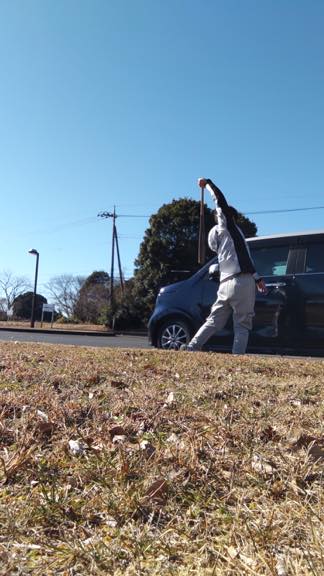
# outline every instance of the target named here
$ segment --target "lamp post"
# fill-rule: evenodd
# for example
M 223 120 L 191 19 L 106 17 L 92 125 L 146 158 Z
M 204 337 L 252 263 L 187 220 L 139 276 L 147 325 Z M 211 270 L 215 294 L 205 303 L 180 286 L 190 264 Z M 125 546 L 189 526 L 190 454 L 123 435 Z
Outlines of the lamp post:
M 34 288 L 32 302 L 31 321 L 30 325 L 33 329 L 35 322 L 35 310 L 36 300 L 37 286 L 38 270 L 39 256 L 39 252 L 35 249 L 29 249 L 28 253 L 36 256 L 35 278 L 34 284 Z

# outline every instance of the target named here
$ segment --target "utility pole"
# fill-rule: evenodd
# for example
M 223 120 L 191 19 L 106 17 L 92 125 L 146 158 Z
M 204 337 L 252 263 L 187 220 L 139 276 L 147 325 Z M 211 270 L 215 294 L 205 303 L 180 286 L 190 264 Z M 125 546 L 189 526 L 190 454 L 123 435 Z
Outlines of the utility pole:
M 113 311 L 114 309 L 114 268 L 115 248 L 115 244 L 116 246 L 117 256 L 118 262 L 120 281 L 122 292 L 124 292 L 124 282 L 122 274 L 121 264 L 120 257 L 117 232 L 116 223 L 117 213 L 116 215 L 115 205 L 113 212 L 102 212 L 98 214 L 98 217 L 105 218 L 112 218 L 113 222 L 112 229 L 112 241 L 111 264 L 110 287 L 110 305 Z
M 113 218 L 112 235 L 112 243 L 111 264 L 111 268 L 110 287 L 110 301 L 112 310 L 114 310 L 114 265 L 115 243 L 115 224 L 116 216 L 115 207 L 114 205 L 114 210 L 111 217 Z
M 116 226 L 114 226 L 115 232 L 115 238 L 117 254 L 118 264 L 120 281 L 122 293 L 124 294 L 124 281 L 122 273 L 120 256 L 119 249 L 118 239 L 117 230 Z

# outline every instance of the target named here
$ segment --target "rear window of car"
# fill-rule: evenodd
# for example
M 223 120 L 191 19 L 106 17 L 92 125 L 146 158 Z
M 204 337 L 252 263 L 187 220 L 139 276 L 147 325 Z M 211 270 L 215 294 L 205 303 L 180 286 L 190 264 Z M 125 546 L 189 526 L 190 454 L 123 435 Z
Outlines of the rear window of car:
M 315 273 L 324 272 L 324 243 L 315 243 L 307 246 L 306 255 L 306 260 L 305 271 L 308 273 Z
M 278 276 L 285 275 L 287 271 L 287 265 L 289 250 L 289 245 L 281 245 L 283 246 L 257 247 L 250 246 L 251 255 L 255 265 L 256 271 L 262 276 Z

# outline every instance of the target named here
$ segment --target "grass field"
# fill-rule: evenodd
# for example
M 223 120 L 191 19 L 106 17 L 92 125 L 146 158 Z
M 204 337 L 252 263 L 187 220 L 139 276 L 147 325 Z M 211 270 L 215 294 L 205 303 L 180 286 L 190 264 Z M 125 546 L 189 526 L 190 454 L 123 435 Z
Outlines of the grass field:
M 0 344 L 0 574 L 5 575 L 182 575 L 263 575 L 286 576 L 322 575 L 324 571 L 323 516 L 324 410 L 324 361 L 268 357 L 237 357 L 207 353 L 187 353 L 80 348 L 18 343 Z

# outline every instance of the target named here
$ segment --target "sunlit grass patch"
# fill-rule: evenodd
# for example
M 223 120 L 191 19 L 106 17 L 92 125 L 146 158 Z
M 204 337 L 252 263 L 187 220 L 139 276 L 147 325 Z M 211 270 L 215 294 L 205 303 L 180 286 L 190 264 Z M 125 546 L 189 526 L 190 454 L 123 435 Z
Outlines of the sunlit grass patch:
M 323 574 L 323 464 L 324 460 L 323 361 L 209 354 L 191 354 L 144 350 L 93 349 L 17 343 L 0 345 L 0 483 L 0 566 L 3 574 L 135 574 L 298 575 Z

